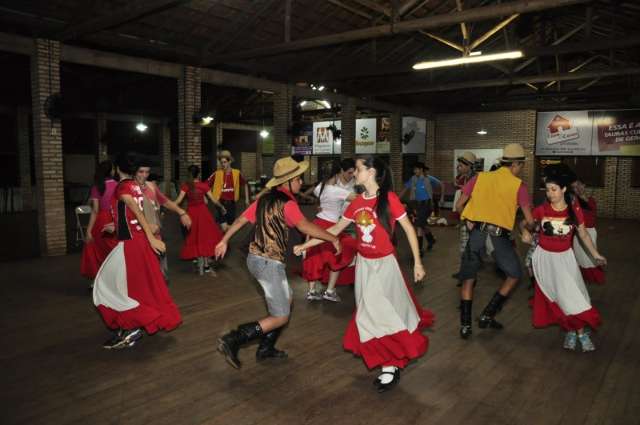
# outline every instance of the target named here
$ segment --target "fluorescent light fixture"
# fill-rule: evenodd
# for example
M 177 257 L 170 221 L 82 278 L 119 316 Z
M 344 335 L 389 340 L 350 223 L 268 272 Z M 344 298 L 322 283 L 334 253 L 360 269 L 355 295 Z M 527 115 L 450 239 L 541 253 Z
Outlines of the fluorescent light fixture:
M 435 61 L 429 61 L 417 63 L 413 67 L 414 70 L 422 70 L 429 69 L 475 63 L 520 58 L 524 55 L 521 51 L 512 51 L 510 52 L 483 55 L 467 56 L 458 58 Z
M 480 51 L 474 51 L 469 53 L 469 56 L 478 56 L 482 54 L 482 52 Z
M 268 137 L 270 133 L 266 129 L 262 129 L 264 130 L 261 130 L 259 134 L 260 134 L 260 136 L 264 139 Z
M 306 99 L 305 101 L 304 99 L 303 101 L 301 101 L 299 105 L 301 106 L 299 107 L 304 107 L 307 103 Z
M 331 106 L 330 102 L 326 100 L 324 100 L 320 101 L 321 104 L 325 106 L 325 108 L 330 109 L 331 107 Z
M 317 90 L 320 91 L 322 91 L 326 88 L 322 85 L 320 85 Z
M 482 129 L 476 132 L 478 133 L 476 134 L 481 135 L 485 135 L 489 133 L 486 130 Z
M 211 124 L 211 123 L 214 119 L 214 117 L 210 116 L 206 116 L 202 117 L 202 124 L 206 126 L 207 125 Z
M 140 132 L 145 132 L 147 130 L 148 126 L 142 122 L 140 122 L 136 125 L 136 129 Z

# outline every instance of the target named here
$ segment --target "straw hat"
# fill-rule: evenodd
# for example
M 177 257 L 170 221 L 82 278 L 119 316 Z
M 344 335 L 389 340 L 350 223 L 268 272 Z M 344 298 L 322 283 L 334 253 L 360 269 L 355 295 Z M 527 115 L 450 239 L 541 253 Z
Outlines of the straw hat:
M 521 144 L 516 143 L 512 143 L 505 146 L 503 150 L 503 155 L 501 159 L 501 162 L 525 161 L 525 151 Z
M 273 170 L 273 178 L 266 183 L 266 188 L 272 188 L 288 181 L 304 173 L 309 168 L 309 161 L 296 162 L 292 157 L 285 157 L 276 161 Z
M 219 154 L 217 155 L 218 159 L 222 158 L 226 158 L 229 162 L 233 162 L 233 158 L 229 150 L 223 150 L 217 153 Z
M 477 159 L 474 153 L 467 151 L 457 158 L 457 162 L 458 161 L 470 166 L 474 165 Z

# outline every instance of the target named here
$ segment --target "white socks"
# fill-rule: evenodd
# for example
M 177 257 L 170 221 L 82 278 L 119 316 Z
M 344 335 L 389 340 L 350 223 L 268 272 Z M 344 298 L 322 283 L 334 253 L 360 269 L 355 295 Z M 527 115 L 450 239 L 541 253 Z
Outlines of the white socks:
M 383 384 L 388 384 L 393 380 L 395 372 L 396 372 L 398 368 L 394 366 L 383 366 L 381 370 L 383 373 L 378 378 L 379 381 Z

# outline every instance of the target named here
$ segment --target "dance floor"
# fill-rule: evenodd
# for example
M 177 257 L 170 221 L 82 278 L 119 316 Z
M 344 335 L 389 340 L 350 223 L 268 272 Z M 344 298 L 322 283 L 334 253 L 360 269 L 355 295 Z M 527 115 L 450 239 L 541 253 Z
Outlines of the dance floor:
M 531 327 L 527 283 L 523 281 L 498 318 L 506 325 L 503 331 L 481 330 L 475 326 L 471 341 L 458 338 L 458 293 L 451 275 L 459 262 L 457 228 L 434 228 L 438 244 L 425 258 L 428 279 L 415 289 L 420 301 L 436 313 L 437 323 L 428 332 L 431 347 L 426 355 L 405 369 L 398 387 L 389 393 L 377 394 L 371 384 L 377 372 L 367 370 L 361 360 L 342 350 L 341 337 L 353 310 L 353 288 L 339 288 L 342 303 L 317 302 L 309 305 L 304 299 L 306 284 L 292 274 L 295 303 L 292 320 L 278 344 L 290 354 L 288 361 L 255 363 L 255 344 L 241 350 L 242 370 L 232 369 L 216 351 L 216 337 L 235 325 L 256 319 L 265 313 L 263 298 L 244 266 L 241 251 L 233 249 L 216 277 L 194 275 L 191 264 L 176 260 L 181 239 L 173 216 L 168 227 L 171 291 L 183 314 L 184 324 L 172 333 L 144 337 L 134 348 L 109 352 L 100 345 L 109 336 L 92 304 L 88 283 L 78 275 L 79 254 L 0 264 L 2 350 L 1 355 L 0 424 L 174 424 L 368 424 L 441 424 L 490 425 L 513 424 L 640 424 L 640 270 L 637 242 L 640 238 L 640 222 L 600 220 L 600 250 L 609 260 L 606 286 L 589 287 L 594 305 L 601 310 L 604 324 L 594 338 L 597 349 L 595 353 L 567 352 L 562 349 L 563 336 L 558 328 L 536 330 Z M 476 317 L 500 282 L 489 262 L 479 276 L 474 313 Z M 408 264 L 405 247 L 401 249 L 403 268 Z M 299 265 L 294 260 L 287 264 L 293 274 Z

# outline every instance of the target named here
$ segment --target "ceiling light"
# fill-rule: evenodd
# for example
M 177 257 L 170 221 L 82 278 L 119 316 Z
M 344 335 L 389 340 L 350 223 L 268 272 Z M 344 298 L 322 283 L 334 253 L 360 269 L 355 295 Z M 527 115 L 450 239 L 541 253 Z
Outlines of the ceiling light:
M 521 51 L 512 51 L 508 52 L 484 55 L 466 56 L 457 58 L 435 61 L 427 61 L 418 63 L 412 66 L 414 70 L 420 70 L 429 69 L 475 63 L 520 58 L 524 55 Z
M 476 132 L 478 133 L 476 134 L 481 135 L 485 135 L 489 133 L 486 130 L 482 129 Z
M 326 100 L 324 100 L 320 101 L 321 104 L 325 106 L 325 108 L 330 109 L 331 107 L 331 106 L 330 102 Z
M 321 85 L 317 88 L 318 91 L 322 91 L 326 88 L 322 85 Z
M 140 122 L 136 125 L 136 129 L 140 132 L 145 132 L 147 130 L 148 126 L 142 122 Z
M 214 115 L 209 113 L 203 112 L 197 112 L 193 114 L 193 123 L 202 126 L 206 126 L 210 125 L 213 121 L 214 119 Z
M 264 130 L 261 130 L 259 134 L 260 134 L 260 136 L 264 139 L 268 137 L 270 133 L 266 129 L 262 129 Z
M 469 56 L 478 56 L 482 54 L 482 52 L 480 51 L 474 51 L 469 53 Z
M 299 107 L 304 107 L 307 103 L 307 101 L 301 101 L 299 105 L 301 106 Z

